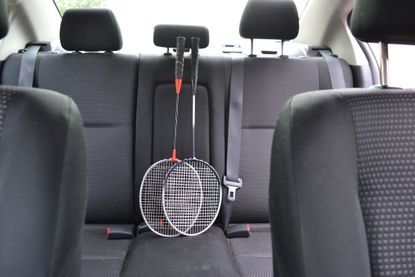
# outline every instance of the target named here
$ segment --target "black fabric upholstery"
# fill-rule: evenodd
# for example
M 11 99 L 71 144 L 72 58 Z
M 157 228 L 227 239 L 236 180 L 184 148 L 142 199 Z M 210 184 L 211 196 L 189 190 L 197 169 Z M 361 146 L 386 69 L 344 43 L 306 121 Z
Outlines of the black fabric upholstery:
M 243 117 L 241 163 L 240 173 L 245 185 L 238 192 L 237 200 L 234 205 L 232 222 L 251 223 L 261 223 L 268 222 L 268 197 L 270 157 L 273 131 L 278 115 L 286 101 L 293 95 L 311 90 L 324 89 L 330 89 L 330 83 L 326 62 L 320 58 L 294 59 L 258 58 L 246 58 L 245 64 L 244 98 Z M 345 67 L 343 71 L 348 88 L 353 86 L 350 68 Z
M 136 277 L 143 276 L 187 276 L 191 277 L 196 276 L 224 276 L 231 277 L 240 275 L 231 254 L 228 242 L 221 228 L 213 227 L 202 235 L 194 237 L 183 237 L 163 239 L 150 232 L 139 235 L 134 241 L 131 247 L 124 265 L 121 276 L 126 277 L 132 276 Z
M 2 86 L 0 90 L 0 197 L 0 262 L 1 274 L 5 276 L 79 276 L 81 251 L 80 239 L 86 204 L 86 166 L 82 122 L 78 109 L 70 98 L 47 90 L 27 89 Z
M 242 276 L 251 277 L 259 276 L 260 277 L 274 276 L 273 272 L 272 251 L 270 225 L 268 224 L 250 224 L 250 238 L 235 238 L 230 240 L 230 244 L 232 248 L 232 252 L 237 264 L 239 270 Z
M 131 240 L 108 240 L 106 234 L 106 227 L 112 227 L 112 225 L 87 225 L 84 227 L 83 240 L 82 263 L 81 277 L 116 277 L 120 276 L 122 266 L 128 250 Z
M 87 149 L 88 175 L 88 194 L 87 223 L 131 223 L 133 219 L 133 186 L 134 146 L 136 87 L 137 81 L 137 57 L 111 53 L 101 54 L 97 53 L 75 54 L 49 54 L 39 55 L 39 65 L 35 79 L 35 83 L 38 87 L 56 90 L 73 98 L 77 104 L 83 116 Z
M 353 35 L 363 41 L 370 42 L 379 42 L 403 44 L 415 44 L 415 18 L 412 13 L 415 9 L 415 1 L 400 1 L 378 0 L 360 0 L 355 3 L 352 15 L 351 24 L 351 28 Z
M 7 3 L 5 0 L 1 0 L 3 1 L 0 1 L 0 39 L 4 38 L 7 34 L 9 29 L 8 16 L 8 10 Z
M 174 125 L 175 101 L 176 96 L 174 84 L 163 84 L 156 86 L 154 93 L 154 111 L 153 146 L 152 150 L 155 161 L 170 157 L 172 149 L 172 145 L 174 134 L 173 129 Z M 209 151 L 210 139 L 209 135 L 210 127 L 210 118 L 209 107 L 210 103 L 207 88 L 198 85 L 196 100 L 196 125 L 197 133 L 196 150 L 197 156 L 207 161 L 211 160 Z M 192 131 L 191 118 L 192 120 L 192 98 L 190 84 L 184 84 L 182 87 L 182 92 L 180 96 L 180 106 L 178 122 L 178 133 L 180 137 L 177 143 L 177 147 L 178 155 L 182 158 L 190 158 L 192 155 L 191 143 Z
M 415 118 L 415 95 L 413 90 L 373 90 L 350 90 L 308 93 L 296 96 L 286 105 L 277 125 L 274 143 L 270 192 L 270 204 L 274 249 L 274 266 L 284 276 L 414 276 L 414 247 L 413 216 L 414 204 L 413 177 L 415 139 L 413 125 Z
M 359 182 L 359 196 L 364 219 L 371 260 L 372 276 L 415 276 L 415 232 L 414 228 L 415 194 L 414 186 L 415 150 L 415 95 L 413 91 L 402 93 L 395 91 L 393 92 L 381 92 L 355 95 L 351 94 L 346 96 L 346 101 L 352 114 L 356 137 L 357 159 Z
M 299 19 L 297 9 L 295 3 L 291 0 L 249 0 L 246 6 L 240 22 L 239 32 L 242 37 L 252 39 L 264 39 L 287 40 L 293 39 L 298 35 L 299 27 Z
M 184 36 L 186 39 L 185 47 L 191 49 L 191 37 L 200 37 L 200 48 L 204 48 L 208 47 L 209 43 L 209 30 L 205 27 L 201 26 L 183 25 L 172 25 L 162 24 L 160 25 L 156 25 L 154 29 L 154 35 L 153 40 L 155 45 L 161 47 L 175 48 L 177 43 L 175 39 L 179 36 Z
M 63 14 L 60 31 L 60 40 L 63 48 L 69 51 L 116 51 L 121 49 L 123 44 L 120 30 L 116 18 L 111 10 L 103 9 L 69 9 Z
M 347 106 L 340 97 L 331 92 L 318 92 L 301 94 L 293 97 L 285 106 L 278 121 L 273 144 L 270 189 L 270 209 L 273 244 L 274 270 L 283 276 L 370 276 L 369 260 L 364 227 L 358 196 L 356 153 L 353 124 Z
M 18 84 L 19 77 L 19 73 L 22 56 L 21 54 L 12 54 L 4 61 L 3 65 L 3 69 L 1 72 L 1 84 L 4 85 L 13 86 L 17 86 Z

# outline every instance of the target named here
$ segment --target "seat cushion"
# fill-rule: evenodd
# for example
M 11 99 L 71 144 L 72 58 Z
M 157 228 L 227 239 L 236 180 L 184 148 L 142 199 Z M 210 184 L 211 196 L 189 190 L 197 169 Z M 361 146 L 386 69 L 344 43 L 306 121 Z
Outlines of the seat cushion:
M 103 277 L 115 277 L 120 276 L 121 269 L 129 247 L 131 240 L 108 240 L 106 234 L 106 228 L 112 226 L 106 225 L 87 225 L 84 227 L 83 240 L 81 276 L 86 277 L 92 277 L 96 276 Z
M 229 244 L 221 228 L 217 227 L 213 227 L 201 236 L 192 237 L 162 238 L 150 232 L 139 235 L 134 241 L 127 256 L 122 273 L 123 277 L 136 276 L 224 276 L 229 277 L 236 276 L 240 276 L 235 262 L 233 258 Z
M 250 224 L 250 238 L 235 238 L 230 240 L 231 248 L 239 270 L 242 276 L 260 276 L 262 277 L 273 276 L 272 252 L 270 224 Z

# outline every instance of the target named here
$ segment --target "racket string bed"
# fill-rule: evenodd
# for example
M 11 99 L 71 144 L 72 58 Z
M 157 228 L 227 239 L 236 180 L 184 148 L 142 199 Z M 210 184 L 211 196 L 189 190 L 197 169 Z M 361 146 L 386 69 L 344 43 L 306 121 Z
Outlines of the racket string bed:
M 175 163 L 169 160 L 163 160 L 158 162 L 148 169 L 143 179 L 140 190 L 140 207 L 143 218 L 150 229 L 155 233 L 161 236 L 168 237 L 175 237 L 180 235 L 169 223 L 165 215 L 162 203 L 163 183 L 167 173 Z
M 193 195 L 189 197 L 198 198 L 193 188 L 197 181 L 186 176 L 189 166 L 195 170 L 199 176 L 203 197 L 201 206 L 197 217 L 190 228 L 182 222 L 178 221 L 174 210 L 164 205 L 166 216 L 173 228 L 183 235 L 192 236 L 198 235 L 209 229 L 216 219 L 221 205 L 222 195 L 219 178 L 215 170 L 208 164 L 202 160 L 190 159 L 181 162 L 172 167 L 166 177 L 164 191 L 169 190 L 170 197 L 177 199 L 177 205 L 181 205 L 184 209 L 181 212 L 190 214 L 187 216 L 192 218 L 195 212 L 190 210 L 186 211 L 181 198 L 180 195 L 172 195 L 175 193 L 189 195 Z M 186 185 L 181 187 L 181 191 L 170 190 L 170 186 L 184 181 L 185 180 Z
M 190 165 L 185 163 L 174 171 L 170 171 L 167 173 L 163 191 L 163 208 L 167 219 L 173 228 L 180 233 L 185 233 L 193 227 L 199 216 L 203 202 L 203 192 L 200 178 L 198 172 Z

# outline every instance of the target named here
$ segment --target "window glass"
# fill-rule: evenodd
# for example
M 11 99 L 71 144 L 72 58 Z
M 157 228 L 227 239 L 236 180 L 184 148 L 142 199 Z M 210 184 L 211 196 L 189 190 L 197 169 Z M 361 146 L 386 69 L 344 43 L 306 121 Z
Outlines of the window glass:
M 401 45 L 389 44 L 389 72 L 390 82 L 391 86 L 395 86 L 405 88 L 415 88 L 415 79 L 412 71 L 412 67 L 415 63 L 415 46 L 409 45 Z M 380 45 L 375 43 L 369 43 L 370 46 L 379 64 L 380 62 Z
M 145 0 L 141 1 L 135 0 L 55 0 L 56 5 L 62 14 L 69 8 L 107 8 L 113 10 L 117 18 L 122 32 L 124 44 L 122 51 L 131 53 L 144 52 L 161 52 L 166 50 L 158 48 L 153 45 L 153 29 L 156 24 L 178 24 L 201 25 L 209 28 L 210 34 L 210 44 L 208 51 L 218 52 L 223 50 L 225 44 L 240 46 L 244 52 L 248 52 L 250 47 L 249 41 L 239 36 L 239 24 L 241 16 L 247 0 L 178 0 L 174 1 L 160 0 Z M 300 15 L 306 5 L 308 0 L 295 0 Z

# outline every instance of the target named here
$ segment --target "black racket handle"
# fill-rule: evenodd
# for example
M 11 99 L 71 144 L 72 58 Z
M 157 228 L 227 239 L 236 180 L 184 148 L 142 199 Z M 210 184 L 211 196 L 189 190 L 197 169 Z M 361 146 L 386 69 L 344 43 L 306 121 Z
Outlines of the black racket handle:
M 177 37 L 176 58 L 175 65 L 175 73 L 176 89 L 176 93 L 180 93 L 182 79 L 183 77 L 184 65 L 184 61 L 185 41 L 185 37 L 181 36 Z
M 192 94 L 196 94 L 197 89 L 198 75 L 198 66 L 199 50 L 200 38 L 198 37 L 192 37 L 191 40 L 191 80 L 192 90 Z

